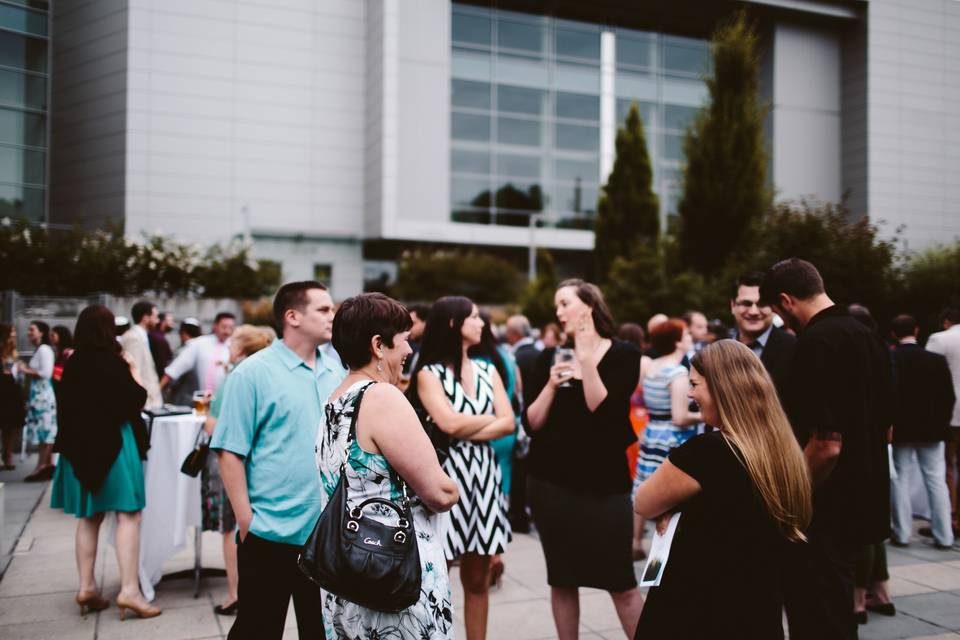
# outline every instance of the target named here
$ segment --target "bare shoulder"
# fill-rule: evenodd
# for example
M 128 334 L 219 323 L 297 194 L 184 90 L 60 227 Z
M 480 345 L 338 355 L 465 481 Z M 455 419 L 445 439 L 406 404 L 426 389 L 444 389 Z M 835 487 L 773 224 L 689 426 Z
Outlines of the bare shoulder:
M 385 383 L 376 383 L 369 387 L 365 393 L 364 398 L 364 404 L 370 406 L 375 407 L 381 410 L 390 410 L 403 405 L 409 404 L 407 399 L 397 387 L 391 384 Z

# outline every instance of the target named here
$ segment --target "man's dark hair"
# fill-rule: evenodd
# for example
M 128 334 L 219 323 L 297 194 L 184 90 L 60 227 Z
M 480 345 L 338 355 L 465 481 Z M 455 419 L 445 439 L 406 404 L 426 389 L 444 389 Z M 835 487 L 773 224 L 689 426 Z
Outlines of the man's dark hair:
M 907 314 L 902 314 L 895 317 L 891 323 L 891 330 L 897 339 L 901 339 L 905 337 L 913 336 L 918 326 L 915 318 Z
M 341 305 L 333 320 L 332 343 L 345 366 L 356 371 L 369 363 L 373 357 L 370 342 L 374 336 L 380 336 L 385 348 L 393 348 L 393 341 L 396 335 L 411 328 L 412 322 L 408 310 L 400 303 L 381 293 L 365 293 L 345 300 Z
M 429 315 L 430 311 L 430 305 L 425 303 L 416 303 L 407 307 L 410 313 L 415 313 L 418 319 L 425 322 Z
M 230 312 L 218 312 L 214 319 L 214 324 L 218 323 L 224 319 L 229 319 L 236 320 L 236 315 Z
M 179 332 L 184 334 L 192 338 L 198 338 L 201 334 L 201 327 L 197 324 L 190 322 L 183 321 L 180 325 Z
M 944 322 L 948 322 L 952 325 L 956 325 L 960 324 L 960 308 L 948 308 L 943 311 L 940 318 L 941 324 Z
M 764 278 L 764 273 L 759 271 L 750 271 L 739 276 L 733 284 L 730 294 L 730 300 L 736 300 L 740 286 L 755 287 L 759 287 L 762 285 Z
M 156 305 L 152 302 L 146 300 L 142 300 L 135 303 L 132 308 L 131 312 L 132 324 L 139 324 L 142 318 L 151 314 Z
M 822 278 L 814 265 L 807 261 L 796 258 L 789 258 L 775 264 L 767 270 L 760 286 L 760 304 L 766 306 L 779 304 L 780 294 L 786 294 L 801 300 L 807 300 L 817 295 L 825 292 L 824 284 Z
M 327 287 L 322 283 L 312 280 L 287 283 L 281 286 L 275 295 L 273 303 L 273 313 L 278 333 L 282 333 L 283 327 L 283 318 L 286 311 L 290 309 L 302 311 L 307 303 L 307 291 L 315 289 L 326 291 Z

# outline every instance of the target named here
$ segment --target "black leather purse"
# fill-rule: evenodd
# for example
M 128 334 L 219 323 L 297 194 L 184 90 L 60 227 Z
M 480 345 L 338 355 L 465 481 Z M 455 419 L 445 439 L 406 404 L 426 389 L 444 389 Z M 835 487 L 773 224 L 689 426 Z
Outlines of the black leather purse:
M 347 447 L 336 488 L 298 558 L 299 568 L 310 580 L 322 588 L 346 600 L 377 611 L 398 612 L 411 606 L 419 600 L 421 587 L 421 567 L 413 519 L 406 484 L 399 476 L 395 476 L 402 488 L 403 498 L 401 504 L 382 498 L 370 498 L 349 510 L 347 500 L 346 462 L 350 444 L 356 438 L 356 422 L 363 395 L 372 383 L 362 388 L 355 400 Z M 399 518 L 396 525 L 388 525 L 366 516 L 364 510 L 375 506 L 382 513 L 386 508 L 395 512 Z
M 192 477 L 197 477 L 206 465 L 206 463 L 209 453 L 209 444 L 204 429 L 201 427 L 196 439 L 194 448 L 187 456 L 184 460 L 181 466 L 181 472 Z

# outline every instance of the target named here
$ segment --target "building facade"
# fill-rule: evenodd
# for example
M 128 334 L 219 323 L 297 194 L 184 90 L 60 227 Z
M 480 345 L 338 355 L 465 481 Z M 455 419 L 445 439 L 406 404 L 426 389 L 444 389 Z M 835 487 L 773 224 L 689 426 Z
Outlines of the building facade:
M 2 0 L 0 4 L 0 218 L 23 218 L 32 222 L 44 222 L 47 218 L 47 143 L 49 136 L 48 108 L 50 67 L 49 6 L 47 0 Z
M 365 281 L 392 275 L 398 255 L 412 243 L 478 247 L 522 257 L 531 245 L 585 257 L 592 248 L 597 195 L 614 162 L 616 130 L 633 102 L 642 114 L 664 219 L 677 207 L 683 164 L 682 135 L 705 99 L 711 30 L 744 3 L 683 0 L 645 10 L 612 0 L 578 1 L 324 0 L 101 0 L 54 4 L 50 221 L 122 225 L 128 235 L 159 232 L 196 242 L 223 242 L 242 235 L 254 239 L 255 255 L 283 263 L 284 277 L 328 279 L 337 298 L 361 291 Z M 759 0 L 745 3 L 763 35 L 761 87 L 769 106 L 770 179 L 780 198 L 847 199 L 853 214 L 885 222 L 887 232 L 902 224 L 911 249 L 954 240 L 960 230 L 960 3 L 950 0 L 807 1 Z

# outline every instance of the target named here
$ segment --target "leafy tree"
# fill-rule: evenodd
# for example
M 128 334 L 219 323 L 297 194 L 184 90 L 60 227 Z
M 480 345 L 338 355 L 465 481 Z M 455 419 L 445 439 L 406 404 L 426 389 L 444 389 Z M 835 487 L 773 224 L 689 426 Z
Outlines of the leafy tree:
M 474 251 L 437 251 L 415 250 L 404 254 L 399 265 L 397 281 L 392 291 L 400 300 L 433 300 L 444 295 L 464 295 L 479 304 L 497 304 L 516 300 L 521 290 L 522 278 L 518 269 L 510 262 L 491 255 Z
M 948 308 L 960 308 L 960 242 L 956 242 L 952 245 L 936 247 L 907 258 L 903 271 L 902 289 L 897 296 L 892 313 L 909 313 L 914 315 L 925 331 L 938 331 L 942 328 L 939 323 L 939 316 L 942 310 Z
M 803 200 L 797 203 L 788 202 L 777 205 L 764 220 L 750 267 L 763 269 L 782 259 L 796 257 L 810 261 L 817 267 L 823 277 L 828 293 L 835 302 L 846 304 L 857 302 L 868 306 L 881 324 L 888 320 L 897 296 L 896 292 L 900 278 L 897 238 L 885 239 L 877 226 L 865 218 L 852 222 L 845 204 L 820 203 Z
M 546 249 L 540 249 L 537 253 L 537 276 L 535 280 L 529 283 L 521 299 L 521 308 L 523 312 L 534 326 L 541 326 L 556 320 L 554 302 L 554 296 L 558 283 L 553 256 Z
M 749 246 L 755 227 L 769 206 L 771 195 L 766 185 L 767 154 L 764 147 L 763 129 L 766 109 L 758 99 L 758 36 L 753 26 L 748 23 L 744 13 L 740 12 L 733 20 L 720 26 L 712 37 L 713 72 L 706 78 L 710 101 L 698 114 L 684 141 L 686 160 L 683 196 L 678 206 L 679 222 L 678 235 L 680 256 L 697 272 L 707 275 L 725 263 L 729 257 L 741 255 Z
M 652 169 L 645 139 L 644 130 L 637 105 L 633 102 L 624 126 L 618 132 L 616 140 L 616 159 L 612 170 L 599 201 L 595 225 L 595 245 L 594 249 L 595 277 L 601 284 L 609 281 L 611 267 L 618 256 L 629 256 L 632 251 L 641 244 L 656 245 L 659 237 L 659 201 L 652 188 Z

